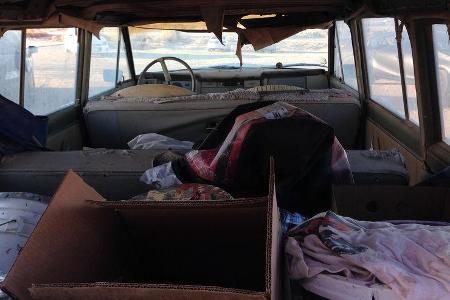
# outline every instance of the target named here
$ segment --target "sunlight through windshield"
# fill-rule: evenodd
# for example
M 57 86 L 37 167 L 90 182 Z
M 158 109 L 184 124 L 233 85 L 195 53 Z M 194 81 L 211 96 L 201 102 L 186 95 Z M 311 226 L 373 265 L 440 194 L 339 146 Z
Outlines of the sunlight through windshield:
M 150 61 L 163 56 L 174 56 L 185 60 L 193 69 L 208 68 L 214 67 L 219 68 L 239 68 L 239 61 L 235 53 L 237 41 L 237 34 L 233 32 L 224 32 L 223 37 L 224 45 L 222 45 L 212 33 L 198 32 L 194 33 L 169 30 L 158 30 L 130 28 L 130 34 L 136 71 L 138 75 Z M 243 67 L 274 67 L 279 61 L 285 66 L 296 64 L 300 67 L 306 65 L 312 65 L 318 67 L 327 67 L 328 49 L 328 35 L 327 30 L 306 30 L 278 43 L 255 52 L 250 44 L 243 47 Z M 159 63 L 151 71 L 161 70 Z M 177 65 L 175 69 L 181 67 Z

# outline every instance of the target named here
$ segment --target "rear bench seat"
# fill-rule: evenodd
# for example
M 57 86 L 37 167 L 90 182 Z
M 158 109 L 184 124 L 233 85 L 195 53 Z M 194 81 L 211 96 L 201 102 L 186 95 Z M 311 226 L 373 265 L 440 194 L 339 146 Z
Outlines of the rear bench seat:
M 115 200 L 123 200 L 148 191 L 148 186 L 138 180 L 143 172 L 153 166 L 153 158 L 162 151 L 146 150 L 113 150 L 98 149 L 94 150 L 57 152 L 26 152 L 3 157 L 0 164 L 0 192 L 29 192 L 52 196 L 68 170 L 73 169 L 90 185 L 96 189 L 104 198 Z
M 97 149 L 93 150 L 56 152 L 27 152 L 3 157 L 0 163 L 0 192 L 29 192 L 52 196 L 65 175 L 69 169 L 76 171 L 86 182 L 97 190 L 103 197 L 113 200 L 124 200 L 148 191 L 148 186 L 139 181 L 140 176 L 148 169 L 153 166 L 154 157 L 165 150 L 116 150 Z M 408 184 L 408 174 L 400 156 L 393 151 L 361 151 L 347 151 L 347 153 L 356 184 L 378 184 L 401 185 Z
M 255 96 L 255 92 L 246 96 L 246 90 L 240 95 L 234 95 L 230 98 L 220 99 L 220 95 L 230 95 L 226 93 L 214 94 L 216 99 L 208 100 L 206 95 L 189 96 L 183 100 L 178 99 L 173 101 L 167 98 L 136 98 L 108 97 L 103 100 L 89 102 L 85 108 L 85 118 L 90 139 L 93 147 L 117 148 L 121 149 L 126 148 L 126 143 L 139 134 L 155 132 L 165 134 L 165 131 L 176 132 L 178 128 L 184 136 L 171 136 L 180 139 L 196 141 L 201 138 L 198 133 L 205 131 L 205 124 L 219 120 L 239 105 L 260 101 L 257 99 L 286 101 L 317 116 L 332 126 L 335 130 L 335 134 L 346 149 L 352 149 L 356 144 L 360 125 L 361 111 L 359 101 L 354 97 L 348 94 L 339 94 L 339 90 L 329 89 L 331 90 L 316 90 L 305 93 L 296 98 L 288 93 L 268 93 Z

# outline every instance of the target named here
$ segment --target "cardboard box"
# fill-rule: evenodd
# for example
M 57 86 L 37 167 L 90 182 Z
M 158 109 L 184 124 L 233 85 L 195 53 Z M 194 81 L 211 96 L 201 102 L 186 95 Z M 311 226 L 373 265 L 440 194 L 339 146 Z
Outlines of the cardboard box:
M 60 186 L 47 210 L 1 286 L 2 290 L 21 300 L 34 299 L 137 299 L 277 299 L 279 291 L 279 244 L 280 236 L 278 211 L 274 189 L 274 177 L 270 178 L 270 192 L 268 197 L 261 198 L 220 201 L 108 202 L 71 170 Z
M 361 186 L 356 185 L 352 186 L 334 186 L 333 189 L 335 203 L 339 214 L 362 220 L 372 221 L 391 220 L 409 220 L 432 221 L 450 221 L 450 189 L 438 187 L 420 187 L 398 186 Z

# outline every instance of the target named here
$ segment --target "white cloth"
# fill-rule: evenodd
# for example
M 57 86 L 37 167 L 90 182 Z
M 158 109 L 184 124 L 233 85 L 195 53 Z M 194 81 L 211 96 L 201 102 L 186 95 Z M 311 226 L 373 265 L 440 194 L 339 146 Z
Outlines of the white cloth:
M 155 189 L 163 189 L 175 186 L 181 185 L 182 183 L 177 177 L 172 168 L 171 162 L 149 169 L 141 176 L 140 181 L 141 181 L 149 185 Z
M 450 226 L 434 226 L 415 224 L 394 225 L 386 222 L 365 222 L 342 217 L 330 212 L 318 215 L 290 230 L 285 249 L 289 260 L 288 268 L 289 276 L 293 279 L 311 278 L 320 273 L 338 273 L 350 278 L 371 284 L 378 281 L 385 284 L 398 294 L 402 299 L 426 299 L 433 300 L 450 299 Z
M 147 150 L 151 149 L 164 150 L 191 150 L 194 144 L 193 142 L 187 141 L 182 141 L 178 140 L 162 135 L 155 133 L 150 133 L 146 134 L 139 135 L 127 143 L 131 150 Z

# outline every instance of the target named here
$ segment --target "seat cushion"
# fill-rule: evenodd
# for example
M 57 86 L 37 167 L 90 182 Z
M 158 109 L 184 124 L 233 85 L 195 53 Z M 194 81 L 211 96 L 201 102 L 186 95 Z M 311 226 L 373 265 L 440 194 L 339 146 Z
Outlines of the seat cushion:
M 55 152 L 27 152 L 3 157 L 0 164 L 0 192 L 25 192 L 36 193 L 51 196 L 55 191 L 69 169 L 76 171 L 86 182 L 97 190 L 103 197 L 113 200 L 127 199 L 134 196 L 148 191 L 148 186 L 138 180 L 146 169 L 152 168 L 154 157 L 162 151 L 150 150 L 116 150 L 96 149 L 98 150 Z
M 102 100 L 89 102 L 85 108 L 85 118 L 90 139 L 93 147 L 120 148 L 125 148 L 127 142 L 140 134 L 149 133 L 161 133 L 178 139 L 196 141 L 202 138 L 205 128 L 205 124 L 214 123 L 224 117 L 236 107 L 240 105 L 264 100 L 277 101 L 285 101 L 315 115 L 333 127 L 337 136 L 344 148 L 351 149 L 356 145 L 361 119 L 361 108 L 358 100 L 348 93 L 334 89 L 321 90 L 280 92 L 260 92 L 237 90 L 232 92 L 169 98 L 119 97 L 107 97 Z
M 114 93 L 113 96 L 130 97 L 139 97 L 143 96 L 152 97 L 172 97 L 183 96 L 194 95 L 195 93 L 185 88 L 180 87 L 171 85 L 161 84 L 144 84 L 142 85 L 131 86 L 120 90 Z
M 349 150 L 347 154 L 351 169 L 355 180 L 355 184 L 364 185 L 370 185 L 374 184 L 383 185 L 409 185 L 409 174 L 404 163 L 403 158 L 398 150 L 385 151 L 375 150 Z

